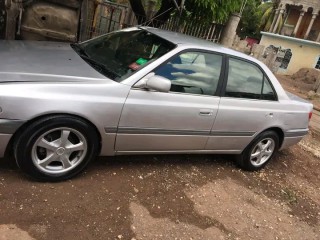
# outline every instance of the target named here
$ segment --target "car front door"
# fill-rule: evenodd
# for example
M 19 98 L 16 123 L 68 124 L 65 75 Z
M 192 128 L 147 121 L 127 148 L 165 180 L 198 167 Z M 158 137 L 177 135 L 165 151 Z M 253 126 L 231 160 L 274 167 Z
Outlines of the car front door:
M 218 54 L 194 50 L 182 52 L 176 55 L 167 62 L 161 65 L 153 71 L 155 74 L 166 78 L 171 81 L 171 87 L 170 92 L 160 92 L 133 87 L 130 92 L 124 106 L 118 127 L 118 132 L 116 142 L 116 151 L 121 152 L 136 152 L 189 151 L 204 150 L 206 144 L 217 113 L 220 97 L 215 96 L 218 88 L 218 84 L 221 83 L 223 56 Z

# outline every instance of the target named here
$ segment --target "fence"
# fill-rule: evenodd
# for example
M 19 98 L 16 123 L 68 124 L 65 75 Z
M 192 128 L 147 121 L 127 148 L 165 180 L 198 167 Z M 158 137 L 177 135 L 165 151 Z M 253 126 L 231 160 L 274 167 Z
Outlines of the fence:
M 161 29 L 177 32 L 215 42 L 219 42 L 224 25 L 219 23 L 204 24 L 197 21 L 193 21 L 189 22 L 183 21 L 177 17 L 171 17 L 168 21 L 164 22 L 153 20 L 145 21 L 147 17 L 141 16 L 136 16 L 128 6 L 107 2 L 96 4 L 89 0 L 86 0 L 86 7 L 82 9 L 81 23 L 81 27 L 79 40 L 82 41 L 107 33 L 124 28 L 138 25 L 138 22 L 143 22 L 142 26 L 149 26 L 153 27 L 155 26 Z
M 188 22 L 180 22 L 179 18 L 175 19 L 171 19 L 166 23 L 160 26 L 161 29 L 179 32 L 188 35 L 214 42 L 219 42 L 223 28 L 224 25 L 220 24 L 214 22 L 210 24 L 198 24 L 200 23 L 196 21 Z
M 95 4 L 95 2 L 90 0 L 85 0 L 82 7 L 81 19 L 80 21 L 81 23 L 79 40 L 82 41 L 110 32 L 117 30 L 122 29 L 128 7 L 123 5 L 111 3 L 103 3 Z

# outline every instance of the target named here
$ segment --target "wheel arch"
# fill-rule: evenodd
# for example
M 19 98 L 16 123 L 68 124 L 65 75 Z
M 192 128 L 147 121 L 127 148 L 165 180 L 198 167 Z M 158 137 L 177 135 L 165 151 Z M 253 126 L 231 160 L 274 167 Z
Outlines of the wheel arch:
M 28 120 L 17 129 L 11 138 L 6 148 L 5 152 L 5 156 L 9 156 L 13 153 L 13 149 L 14 143 L 21 133 L 31 124 L 43 118 L 52 116 L 71 117 L 75 117 L 80 119 L 84 121 L 91 126 L 92 126 L 96 133 L 99 138 L 100 145 L 99 147 L 99 151 L 101 151 L 101 143 L 102 139 L 101 134 L 95 124 L 94 124 L 89 120 L 86 118 L 85 117 L 74 114 L 66 113 L 49 113 L 51 114 L 46 114 L 40 115 Z
M 268 131 L 272 131 L 276 132 L 279 137 L 279 147 L 278 145 L 279 149 L 280 149 L 283 143 L 284 139 L 284 132 L 282 128 L 278 127 L 274 126 L 276 127 L 271 127 L 264 130 L 260 132 L 257 136 L 258 136 L 262 133 Z

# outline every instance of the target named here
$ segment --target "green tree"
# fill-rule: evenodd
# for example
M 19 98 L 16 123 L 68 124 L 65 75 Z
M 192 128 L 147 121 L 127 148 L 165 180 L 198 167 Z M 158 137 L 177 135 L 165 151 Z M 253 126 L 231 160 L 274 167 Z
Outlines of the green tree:
M 230 13 L 239 11 L 241 5 L 244 0 L 186 0 L 184 6 L 182 13 L 184 18 L 207 22 L 217 21 L 218 22 L 224 22 L 229 18 Z M 158 26 L 162 23 L 168 20 L 173 13 L 177 11 L 177 8 L 173 0 L 158 0 L 159 8 L 153 19 L 153 25 Z M 146 12 L 143 4 L 144 0 L 129 0 L 132 9 L 136 16 L 138 20 L 138 24 L 143 24 L 146 20 Z M 177 5 L 180 6 L 182 0 L 176 0 Z
M 263 31 L 269 31 L 276 13 L 276 9 L 279 7 L 280 1 L 281 0 L 274 0 L 274 1 L 266 3 L 260 5 L 259 10 L 260 10 L 262 15 L 260 23 L 260 29 Z M 280 28 L 283 22 L 283 19 L 281 15 L 280 18 L 280 23 L 278 27 Z
M 260 0 L 248 0 L 246 5 L 243 10 L 241 20 L 237 31 L 238 35 L 242 38 L 249 37 L 256 38 L 260 38 L 260 25 L 261 21 L 262 13 L 260 8 L 261 2 Z
M 186 1 L 185 8 L 186 10 L 190 12 L 190 14 L 191 18 L 198 19 L 209 22 L 213 21 L 213 20 L 217 22 L 226 22 L 226 21 L 231 13 L 239 11 L 242 3 L 245 0 L 188 0 L 190 1 Z

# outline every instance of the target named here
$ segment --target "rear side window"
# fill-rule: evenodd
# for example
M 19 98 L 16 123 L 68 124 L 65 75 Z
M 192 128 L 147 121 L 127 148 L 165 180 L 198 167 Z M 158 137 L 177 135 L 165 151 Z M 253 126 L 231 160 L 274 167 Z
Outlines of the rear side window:
M 276 96 L 272 87 L 270 83 L 261 70 L 255 65 L 245 61 L 237 59 L 230 58 L 229 61 L 228 79 L 226 89 L 225 96 L 230 97 L 253 99 L 276 100 Z

